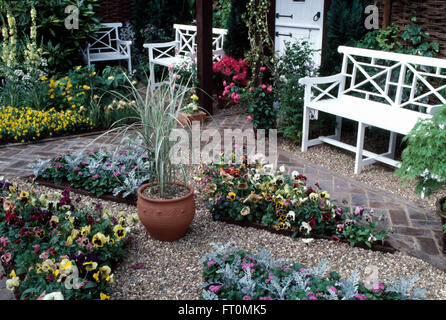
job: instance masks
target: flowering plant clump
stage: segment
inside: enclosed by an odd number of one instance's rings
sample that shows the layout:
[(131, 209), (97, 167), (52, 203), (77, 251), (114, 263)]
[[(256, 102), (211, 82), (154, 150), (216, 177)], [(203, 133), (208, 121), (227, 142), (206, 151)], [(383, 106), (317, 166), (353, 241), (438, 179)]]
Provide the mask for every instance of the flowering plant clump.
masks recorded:
[(177, 64), (173, 64), (168, 67), (169, 71), (172, 72), (172, 76), (175, 84), (177, 85), (186, 86), (194, 89), (198, 87), (198, 82), (197, 65), (195, 60), (187, 57)]
[(220, 81), (216, 83), (223, 83), (223, 81), (229, 82), (235, 82), (241, 86), (245, 86), (248, 82), (247, 75), (248, 67), (248, 63), (242, 59), (237, 60), (234, 58), (229, 56), (225, 56), (220, 60), (213, 63), (213, 71), (216, 78), (220, 77)]
[(87, 104), (87, 98), (89, 98), (96, 72), (88, 66), (83, 67), (79, 66), (69, 71), (67, 75), (59, 79), (48, 79), (45, 75), (40, 77), (40, 81), (42, 85), (47, 87), (47, 91), (48, 99), (44, 107), (51, 105), (61, 110), (70, 109), (76, 109), (85, 108)]
[(190, 92), (190, 97), (189, 97), (185, 99), (189, 99), (190, 102), (185, 105), (181, 110), (181, 112), (188, 114), (192, 114), (196, 113), (200, 111), (200, 107), (198, 103), (199, 98), (196, 94), (194, 89), (191, 89)]
[(35, 140), (50, 136), (62, 135), (69, 133), (89, 130), (93, 128), (93, 122), (89, 118), (82, 115), (75, 111), (70, 110), (62, 111), (57, 111), (53, 108), (46, 111), (41, 111), (23, 107), (19, 108), (8, 106), (0, 106), (0, 141), (11, 142), (23, 142)]
[[(318, 184), (312, 187), (306, 185), (307, 178), (296, 171), (286, 176), (284, 166), (280, 167), (279, 172), (274, 170), (273, 165), (265, 164), (262, 156), (256, 155), (255, 164), (248, 164), (245, 155), (239, 163), (224, 164), (222, 155), (221, 162), (211, 165), (203, 165), (201, 169), (201, 175), (196, 178), (214, 218), (229, 217), (237, 221), (247, 220), (251, 222), (257, 222), (278, 230), (289, 230), (293, 232), (293, 236), (301, 236), (309, 239), (313, 235), (330, 236), (334, 240), (347, 239), (352, 247), (358, 243), (365, 243), (369, 248), (375, 243), (382, 242), (388, 231), (377, 229), (378, 223), (374, 217), (374, 210), (365, 210), (364, 206), (358, 207), (351, 213), (345, 206), (338, 206), (335, 200), (331, 200), (329, 194), (319, 188)], [(235, 154), (232, 159), (235, 163)]]
[[(272, 85), (262, 83), (256, 87), (252, 87), (246, 90), (242, 98), (242, 103), (247, 106), (246, 113), (248, 117), (248, 120), (252, 121), (254, 130), (261, 129), (267, 130), (276, 128), (277, 111), (274, 107), (275, 95), (275, 90)], [(266, 70), (266, 67), (261, 67), (259, 74), (260, 78), (263, 78), (263, 74)]]
[(118, 217), (112, 216), (109, 210), (104, 210), (101, 204), (87, 204), (88, 210), (81, 209), (81, 197), (72, 198), (69, 188), (60, 193), (53, 193), (38, 195), (33, 191), (19, 191), (17, 187), (0, 179), (0, 256), (8, 276), (7, 288), (15, 292), (17, 297), (28, 300), (67, 299), (108, 299), (111, 291), (109, 285), (113, 280), (112, 267), (125, 252), (123, 248), (124, 244), (131, 239), (131, 228), (136, 218), (132, 216), (126, 217), (121, 212)]
[(360, 276), (357, 270), (353, 271), (349, 279), (344, 279), (336, 272), (331, 272), (327, 275), (329, 268), (325, 259), (315, 269), (307, 269), (302, 265), (291, 260), (275, 260), (267, 250), (263, 249), (256, 255), (233, 247), (229, 244), (221, 245), (212, 244), (215, 251), (204, 256), (201, 261), (204, 269), (203, 274), (205, 281), (200, 287), (203, 291), (201, 299), (223, 300), (390, 300), (413, 299), (425, 299), (426, 290), (413, 288), (418, 276), (407, 279), (396, 280), (392, 278), (387, 279), (394, 284), (386, 286), (380, 281), (367, 284), (360, 282)]
[(240, 103), (241, 94), (246, 86), (248, 82), (247, 74), (248, 70), (248, 62), (241, 59), (237, 60), (232, 57), (226, 56), (219, 61), (213, 64), (214, 82), (218, 90), (223, 89), (218, 96), (219, 101), (220, 100), (227, 98), (235, 104)]
[(141, 148), (129, 146), (113, 153), (102, 150), (85, 155), (81, 152), (73, 155), (62, 155), (46, 161), (40, 161), (30, 166), (34, 169), (34, 178), (41, 177), (54, 181), (54, 183), (59, 184), (63, 181), (68, 181), (73, 188), (81, 188), (91, 192), (98, 196), (113, 193), (115, 196), (122, 192), (122, 196), (126, 197), (132, 194), (135, 195), (138, 187), (150, 180), (152, 176), (152, 164), (150, 155), (146, 151)]

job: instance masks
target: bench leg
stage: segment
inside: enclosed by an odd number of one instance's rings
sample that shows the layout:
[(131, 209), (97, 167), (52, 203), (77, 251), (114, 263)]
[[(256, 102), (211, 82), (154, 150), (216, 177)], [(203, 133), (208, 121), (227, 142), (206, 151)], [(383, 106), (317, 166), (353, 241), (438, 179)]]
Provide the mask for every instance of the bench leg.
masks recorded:
[(342, 117), (338, 116), (336, 116), (336, 122), (335, 135), (335, 139), (339, 141), (341, 140), (342, 121)]
[(391, 131), (389, 141), (389, 146), (388, 150), (389, 156), (387, 156), (391, 159), (394, 159), (395, 155), (395, 149), (396, 145), (397, 133)]
[(307, 152), (308, 148), (308, 142), (309, 128), (310, 114), (310, 110), (306, 107), (304, 107), (303, 120), (302, 139), (301, 151), (303, 152)]
[(354, 173), (356, 174), (360, 174), (362, 165), (363, 157), (363, 148), (365, 132), (365, 126), (362, 122), (358, 122), (358, 127), (357, 140), (356, 151), (355, 166)]
[(150, 77), (149, 75), (150, 79), (150, 84), (153, 90), (155, 89), (155, 76), (154, 65), (151, 61), (149, 67)]
[(132, 70), (131, 59), (130, 57), (128, 60), (128, 70), (129, 74), (132, 74)]

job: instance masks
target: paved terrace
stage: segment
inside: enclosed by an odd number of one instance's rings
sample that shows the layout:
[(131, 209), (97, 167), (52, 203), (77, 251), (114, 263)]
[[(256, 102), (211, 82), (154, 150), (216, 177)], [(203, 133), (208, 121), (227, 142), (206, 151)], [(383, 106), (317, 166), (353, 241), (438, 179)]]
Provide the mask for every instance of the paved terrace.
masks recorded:
[[(442, 234), (440, 220), (434, 212), (421, 208), (414, 204), (389, 193), (375, 189), (365, 184), (348, 177), (343, 176), (279, 149), (278, 154), (278, 162), (285, 165), (289, 171), (297, 170), (307, 176), (309, 184), (319, 183), (321, 188), (328, 191), (333, 199), (341, 200), (347, 200), (351, 206), (364, 205), (368, 208), (373, 208), (378, 215), (384, 214), (387, 218), (382, 224), (383, 227), (391, 228), (393, 232), (389, 237), (389, 242), (396, 248), (408, 254), (424, 260), (446, 271), (446, 256), (441, 253), (442, 242), (441, 238)], [(55, 138), (37, 143), (0, 146), (0, 176), (13, 177), (29, 175), (33, 172), (26, 166), (39, 158), (47, 159), (62, 154), (75, 152), (87, 147), (87, 150), (92, 151), (104, 146), (113, 147), (108, 138), (85, 134), (67, 138)], [(222, 117), (215, 117), (213, 122), (207, 122), (206, 127), (216, 128), (220, 130), (229, 129), (246, 129), (251, 127), (249, 122), (237, 115)], [(0, 300), (11, 298), (10, 293), (5, 289), (5, 280), (0, 280)]]

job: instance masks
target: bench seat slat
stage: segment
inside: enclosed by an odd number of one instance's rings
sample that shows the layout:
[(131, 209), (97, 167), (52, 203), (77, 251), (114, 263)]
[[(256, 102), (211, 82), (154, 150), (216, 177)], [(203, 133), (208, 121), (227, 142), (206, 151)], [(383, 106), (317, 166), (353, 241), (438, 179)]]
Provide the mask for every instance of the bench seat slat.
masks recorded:
[(101, 53), (91, 53), (90, 56), (90, 61), (108, 61), (115, 60), (128, 59), (128, 56), (117, 52), (103, 52)]
[(425, 114), (402, 108), (394, 107), (377, 102), (354, 97), (346, 95), (336, 99), (328, 99), (310, 103), (308, 106), (309, 108), (336, 115), (341, 117), (360, 122), (364, 122), (369, 125), (406, 135), (409, 133), (419, 118), (430, 118), (432, 115)]

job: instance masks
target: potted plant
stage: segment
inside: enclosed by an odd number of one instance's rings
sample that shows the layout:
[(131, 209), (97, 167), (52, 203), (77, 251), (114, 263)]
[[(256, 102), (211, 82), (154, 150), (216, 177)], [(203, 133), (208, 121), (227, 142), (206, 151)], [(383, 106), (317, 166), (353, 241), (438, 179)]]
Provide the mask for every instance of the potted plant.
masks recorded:
[[(408, 144), (402, 154), (402, 160), (401, 167), (396, 170), (396, 174), (407, 180), (417, 180), (415, 191), (423, 197), (428, 196), (434, 192), (443, 191), (446, 183), (446, 104), (436, 110), (431, 119), (419, 120), (410, 133), (404, 139)], [(443, 252), (446, 253), (446, 196), (440, 196), (437, 201), (437, 213), (441, 218), (443, 234)]]
[(189, 126), (191, 125), (193, 121), (198, 121), (202, 124), (204, 121), (206, 117), (206, 113), (199, 108), (198, 102), (199, 98), (198, 97), (195, 93), (195, 89), (191, 89), (192, 94), (190, 98), (191, 101), (186, 105), (182, 108), (178, 114), (178, 119), (183, 126)]
[(153, 238), (163, 241), (174, 241), (184, 236), (195, 215), (194, 189), (186, 183), (185, 165), (176, 164), (171, 161), (171, 150), (175, 143), (169, 139), (174, 129), (177, 129), (179, 123), (178, 118), (179, 113), (184, 103), (183, 99), (188, 89), (169, 83), (165, 83), (153, 90), (149, 82), (145, 95), (141, 96), (140, 91), (131, 84), (131, 99), (136, 101), (134, 107), (137, 115), (134, 123), (121, 126), (117, 130), (126, 135), (136, 134), (143, 142), (148, 152), (152, 155), (154, 181), (140, 186), (137, 191), (138, 198), (137, 203), (137, 208), (139, 219)]

